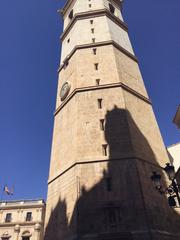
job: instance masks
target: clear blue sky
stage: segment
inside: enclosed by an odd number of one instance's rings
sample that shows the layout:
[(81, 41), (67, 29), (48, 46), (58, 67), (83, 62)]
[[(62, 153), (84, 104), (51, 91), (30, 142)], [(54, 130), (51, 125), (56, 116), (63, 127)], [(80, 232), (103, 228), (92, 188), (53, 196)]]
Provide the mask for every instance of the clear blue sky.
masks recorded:
[[(15, 185), (15, 190), (14, 199), (46, 197), (48, 172), (50, 155), (53, 124), (53, 112), (55, 107), (55, 103), (57, 82), (57, 69), (59, 64), (60, 50), (60, 44), (59, 37), (62, 30), (62, 21), (57, 13), (57, 9), (63, 6), (64, 1), (56, 0), (7, 0), (0, 2), (0, 164), (0, 193), (4, 184)], [(148, 92), (153, 103), (154, 109), (166, 146), (180, 141), (180, 136), (178, 131), (172, 123), (172, 119), (175, 113), (177, 106), (180, 102), (180, 0), (170, 0), (147, 1), (145, 0), (125, 0), (124, 11), (124, 17), (129, 26), (130, 37), (136, 54), (139, 60), (142, 73)]]

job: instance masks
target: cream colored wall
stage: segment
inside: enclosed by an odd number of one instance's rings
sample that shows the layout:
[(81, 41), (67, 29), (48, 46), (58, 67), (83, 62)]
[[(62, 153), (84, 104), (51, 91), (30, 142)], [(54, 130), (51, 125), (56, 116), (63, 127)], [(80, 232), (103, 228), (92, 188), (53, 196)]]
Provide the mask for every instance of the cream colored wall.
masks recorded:
[(108, 24), (108, 30), (110, 34), (110, 40), (112, 40), (117, 43), (122, 47), (132, 54), (134, 55), (134, 54), (129, 38), (128, 34), (125, 30), (120, 27), (110, 19), (108, 17), (106, 20)]
[(176, 143), (178, 144), (175, 144), (171, 146), (170, 145), (167, 149), (171, 157), (171, 160), (175, 168), (175, 172), (176, 171), (179, 169), (180, 165), (180, 143)]
[[(64, 30), (70, 22), (69, 18), (68, 17), (68, 16), (72, 9), (73, 9), (74, 15), (78, 13), (90, 11), (94, 10), (103, 9), (103, 0), (101, 0), (95, 1), (97, 0), (86, 1), (80, 0), (82, 1), (77, 0), (79, 1), (74, 1), (73, 3), (64, 16)], [(90, 9), (89, 4), (91, 4), (91, 8)]]
[[(75, 46), (80, 45), (88, 44), (92, 43), (92, 38), (95, 38), (96, 43), (100, 42), (113, 40), (121, 46), (132, 54), (134, 54), (127, 32), (105, 16), (101, 16), (93, 19), (94, 22), (92, 26), (90, 23), (90, 19), (86, 19), (80, 20), (76, 22), (71, 30), (63, 40), (62, 45), (61, 60), (61, 64), (67, 56), (72, 51)], [(91, 33), (91, 28), (94, 28), (94, 34)], [(81, 32), (84, 34), (79, 34), (79, 32)], [(70, 41), (68, 44), (68, 39), (70, 39)]]
[[(82, 0), (80, 1), (73, 1), (73, 2), (66, 12), (64, 16), (64, 31), (66, 27), (67, 27), (71, 20), (68, 17), (68, 16), (72, 9), (74, 14), (85, 12), (92, 11), (100, 9), (109, 9), (109, 1), (107, 0), (94, 0), (88, 1)], [(115, 11), (114, 15), (119, 18), (123, 21), (122, 15), (120, 9), (118, 5), (113, 4), (114, 8), (115, 6)], [(91, 4), (91, 7), (89, 7), (89, 4)]]

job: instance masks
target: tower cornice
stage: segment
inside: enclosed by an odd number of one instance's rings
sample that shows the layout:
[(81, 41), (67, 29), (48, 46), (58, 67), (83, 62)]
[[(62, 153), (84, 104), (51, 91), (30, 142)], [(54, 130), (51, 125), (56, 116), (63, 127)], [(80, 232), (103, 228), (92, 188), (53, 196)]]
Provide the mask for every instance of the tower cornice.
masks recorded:
[(138, 92), (124, 84), (120, 82), (118, 83), (110, 84), (106, 84), (98, 86), (93, 86), (78, 88), (74, 89), (74, 90), (59, 107), (55, 110), (54, 115), (55, 117), (59, 112), (69, 101), (75, 95), (80, 92), (89, 91), (93, 91), (103, 89), (111, 88), (115, 88), (119, 87), (132, 94), (143, 101), (151, 105), (153, 105), (152, 104), (151, 100)]
[[(75, 0), (67, 0), (63, 8), (58, 11), (62, 14), (63, 17), (64, 15), (65, 14), (67, 10), (73, 2)], [(122, 5), (124, 0), (111, 0), (118, 5), (118, 7), (119, 5), (122, 10)]]
[(70, 60), (70, 59), (74, 54), (77, 50), (87, 48), (97, 47), (109, 45), (112, 45), (123, 53), (127, 56), (131, 58), (133, 60), (138, 63), (138, 60), (136, 56), (135, 56), (124, 48), (114, 41), (112, 40), (108, 41), (106, 41), (94, 43), (79, 45), (75, 46), (65, 59), (64, 58), (63, 62), (58, 69), (58, 72), (60, 72), (63, 68), (65, 66), (66, 62)]
[(122, 28), (126, 31), (128, 32), (128, 28), (127, 24), (122, 21), (114, 15), (110, 13), (107, 9), (99, 9), (101, 10), (97, 10), (85, 12), (75, 14), (74, 17), (67, 27), (65, 29), (61, 36), (61, 40), (63, 40), (67, 35), (72, 28), (74, 24), (75, 24), (77, 20), (91, 18), (97, 17), (106, 16)]

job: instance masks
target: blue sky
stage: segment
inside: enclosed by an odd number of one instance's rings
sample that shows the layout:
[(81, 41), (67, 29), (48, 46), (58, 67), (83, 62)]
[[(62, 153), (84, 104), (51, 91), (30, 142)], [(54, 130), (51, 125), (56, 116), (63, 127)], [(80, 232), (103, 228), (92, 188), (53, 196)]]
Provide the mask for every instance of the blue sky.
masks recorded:
[[(12, 199), (33, 198), (41, 197), (46, 198), (47, 183), (53, 125), (53, 112), (55, 107), (55, 103), (57, 82), (57, 71), (59, 63), (60, 53), (60, 44), (59, 37), (62, 30), (62, 20), (57, 13), (57, 9), (63, 6), (64, 1), (56, 0), (33, 0), (29, 1), (21, 0), (8, 0), (0, 2), (0, 111), (0, 161), (1, 165), (0, 182), (0, 193), (4, 184), (14, 185), (15, 193)], [(129, 26), (129, 32), (132, 44), (139, 60), (142, 73), (149, 95), (153, 103), (154, 110), (166, 145), (170, 145), (179, 141), (179, 132), (172, 123), (172, 119), (175, 113), (177, 106), (180, 102), (180, 66), (179, 62), (180, 50), (180, 32), (179, 28), (180, 20), (180, 0), (170, 0), (147, 1), (143, 0), (125, 0), (124, 11), (124, 17)], [(4, 197), (6, 200), (11, 198)]]

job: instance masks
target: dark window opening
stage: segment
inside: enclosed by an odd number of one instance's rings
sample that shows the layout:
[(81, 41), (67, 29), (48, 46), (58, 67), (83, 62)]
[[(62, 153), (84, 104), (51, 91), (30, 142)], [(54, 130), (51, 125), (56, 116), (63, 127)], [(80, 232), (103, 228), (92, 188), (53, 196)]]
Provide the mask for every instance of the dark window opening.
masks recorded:
[(32, 219), (32, 212), (27, 212), (26, 217), (26, 221), (31, 221)]
[(7, 213), (6, 215), (5, 222), (11, 222), (12, 218), (12, 214), (11, 213)]
[(94, 28), (92, 28), (91, 31), (91, 33), (95, 34), (94, 33)]
[(109, 9), (112, 14), (116, 13), (115, 12), (115, 7), (111, 4), (109, 4)]
[(98, 99), (98, 108), (101, 109), (102, 109), (102, 99)]
[(104, 126), (105, 120), (104, 119), (100, 119), (100, 128), (103, 132), (105, 130)]
[(30, 237), (22, 237), (22, 240), (30, 240)]
[(72, 9), (68, 16), (71, 21), (73, 17), (73, 11)]
[(95, 38), (92, 38), (92, 42), (95, 43)]
[(100, 79), (96, 79), (96, 85), (99, 86), (100, 84)]
[(99, 70), (98, 69), (99, 64), (97, 63), (95, 63), (94, 66), (95, 66), (95, 70)]
[(102, 148), (103, 152), (103, 155), (106, 156), (107, 156), (107, 147), (108, 145), (107, 144), (103, 144), (102, 146), (103, 150)]
[(97, 51), (97, 49), (95, 48), (93, 48), (93, 54), (96, 55)]
[(69, 43), (70, 42), (70, 38), (66, 41)]
[(90, 24), (93, 24), (93, 20), (90, 20)]
[(91, 8), (91, 4), (89, 4), (89, 8)]

